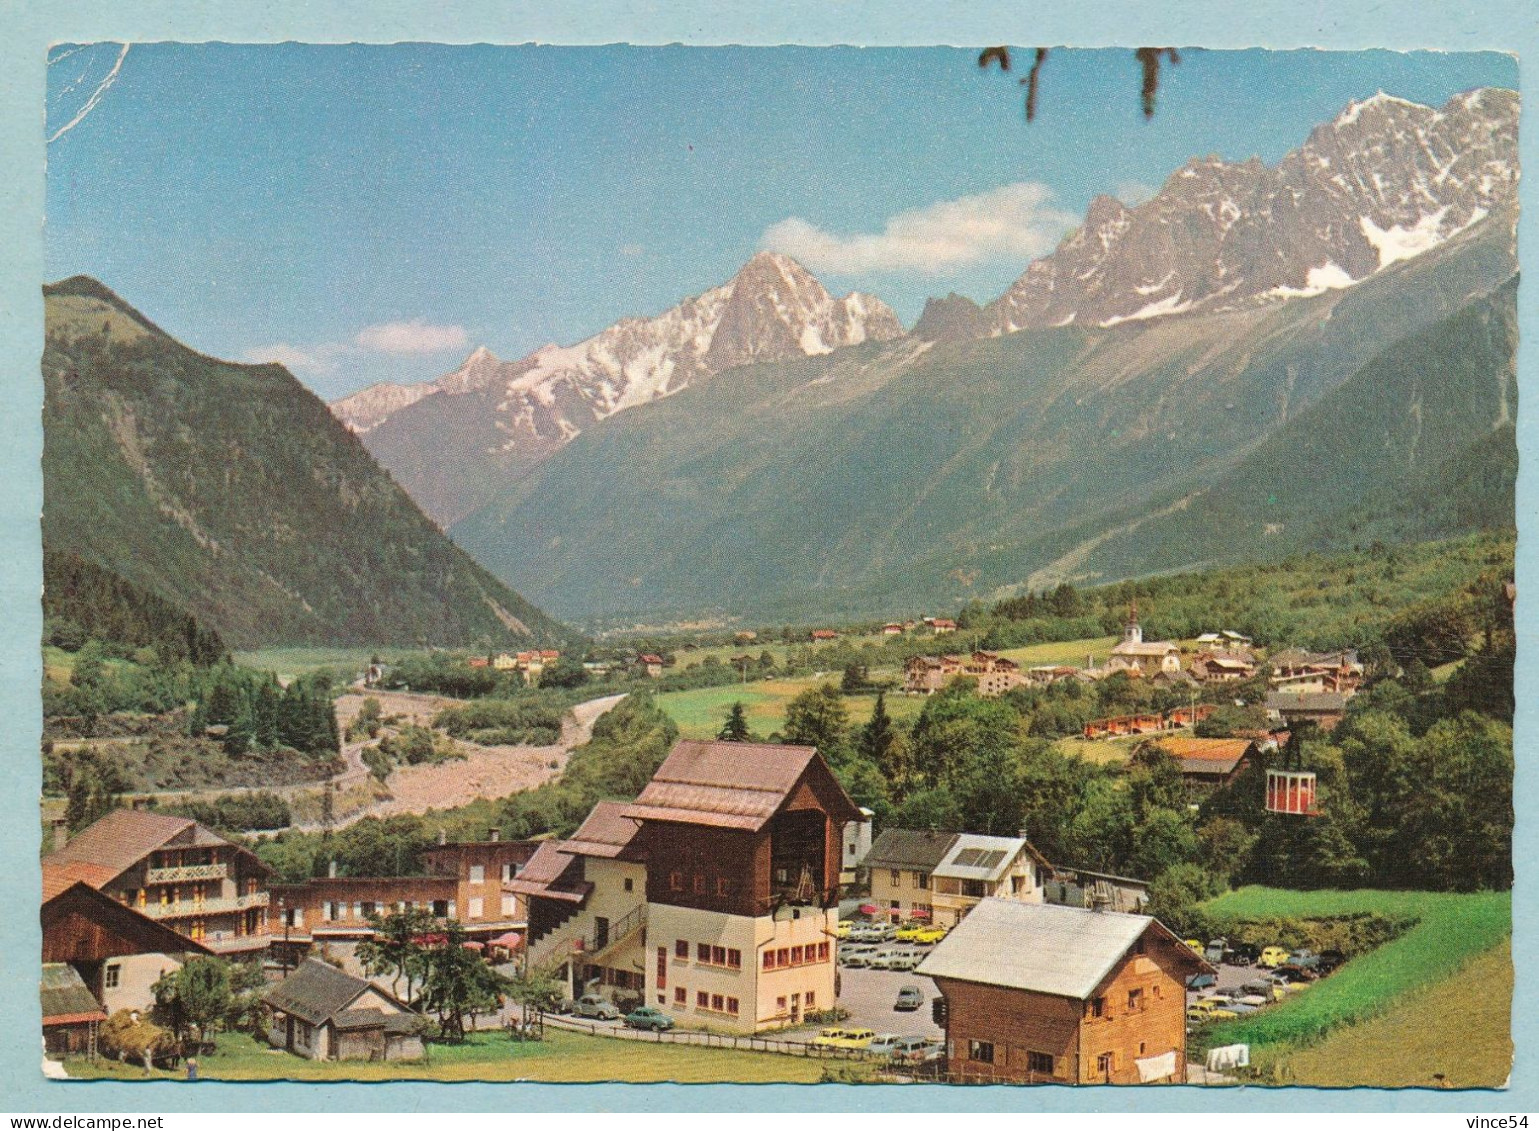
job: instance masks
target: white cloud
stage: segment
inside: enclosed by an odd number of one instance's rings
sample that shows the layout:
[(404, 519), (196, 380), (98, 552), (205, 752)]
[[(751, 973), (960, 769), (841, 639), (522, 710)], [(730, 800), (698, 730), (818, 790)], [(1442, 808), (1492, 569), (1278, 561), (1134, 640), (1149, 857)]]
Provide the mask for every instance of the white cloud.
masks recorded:
[(398, 354), (419, 354), (445, 352), (464, 348), (468, 342), (467, 330), (457, 325), (443, 326), (429, 324), (420, 319), (409, 321), (380, 324), (367, 327), (360, 331), (355, 338), (356, 345), (365, 351)]
[(1126, 207), (1133, 208), (1150, 199), (1155, 195), (1156, 190), (1150, 186), (1136, 181), (1125, 181), (1118, 185), (1115, 195)]
[(1040, 183), (1019, 182), (955, 200), (943, 201), (892, 216), (879, 234), (837, 235), (794, 216), (769, 227), (760, 239), (760, 248), (791, 255), (815, 273), (852, 274), (880, 271), (944, 274), (958, 268), (991, 261), (1025, 261), (1050, 251), (1065, 232), (1078, 223), (1078, 218), (1051, 205), (1052, 190)]
[(333, 372), (337, 367), (337, 358), (346, 351), (346, 347), (333, 344), (323, 344), (311, 347), (297, 347), (287, 343), (275, 343), (270, 345), (248, 349), (242, 355), (242, 360), (252, 364), (278, 363), (291, 371), (312, 374), (325, 374)]

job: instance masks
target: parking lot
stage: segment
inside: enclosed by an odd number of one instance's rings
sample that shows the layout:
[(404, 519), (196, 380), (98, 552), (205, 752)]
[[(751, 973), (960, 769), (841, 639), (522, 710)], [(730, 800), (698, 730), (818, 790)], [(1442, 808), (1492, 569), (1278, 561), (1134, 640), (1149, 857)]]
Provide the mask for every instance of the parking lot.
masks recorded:
[[(838, 1005), (851, 1013), (849, 1019), (840, 1023), (844, 1027), (866, 1027), (876, 1032), (939, 1038), (944, 1033), (932, 1020), (931, 1001), (938, 995), (933, 981), (910, 972), (841, 968)], [(903, 986), (917, 986), (925, 996), (919, 1011), (897, 1012), (893, 1007), (899, 991)]]

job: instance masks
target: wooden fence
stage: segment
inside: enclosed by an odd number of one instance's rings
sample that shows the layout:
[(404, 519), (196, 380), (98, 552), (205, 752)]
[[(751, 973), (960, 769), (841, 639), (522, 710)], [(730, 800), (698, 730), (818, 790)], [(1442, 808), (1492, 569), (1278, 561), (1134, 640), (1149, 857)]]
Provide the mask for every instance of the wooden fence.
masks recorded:
[(560, 1015), (546, 1014), (543, 1022), (554, 1027), (611, 1038), (771, 1053), (827, 1060), (850, 1060), (879, 1063), (888, 1058), (864, 1050), (819, 1046), (806, 1042), (755, 1036), (742, 1036), (694, 1031), (650, 1031), (633, 1029), (623, 1024), (605, 1024)]

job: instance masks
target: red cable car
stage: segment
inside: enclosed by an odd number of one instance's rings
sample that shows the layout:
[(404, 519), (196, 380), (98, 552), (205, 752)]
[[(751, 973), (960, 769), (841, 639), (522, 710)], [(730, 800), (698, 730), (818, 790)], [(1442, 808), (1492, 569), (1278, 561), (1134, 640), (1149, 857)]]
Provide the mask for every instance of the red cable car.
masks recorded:
[(1264, 807), (1266, 811), (1283, 815), (1304, 816), (1318, 816), (1316, 773), (1302, 768), (1301, 738), (1296, 729), (1290, 735), (1281, 759), (1282, 768), (1269, 768), (1266, 773), (1266, 795)]

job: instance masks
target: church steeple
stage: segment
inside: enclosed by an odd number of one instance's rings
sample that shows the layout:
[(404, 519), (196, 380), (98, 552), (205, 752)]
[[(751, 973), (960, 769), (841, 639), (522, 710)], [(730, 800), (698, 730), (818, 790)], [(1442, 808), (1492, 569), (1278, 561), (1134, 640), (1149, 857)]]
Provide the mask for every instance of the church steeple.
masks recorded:
[(1137, 604), (1136, 597), (1131, 600), (1129, 618), (1124, 627), (1123, 644), (1142, 644), (1142, 630), (1138, 620)]

